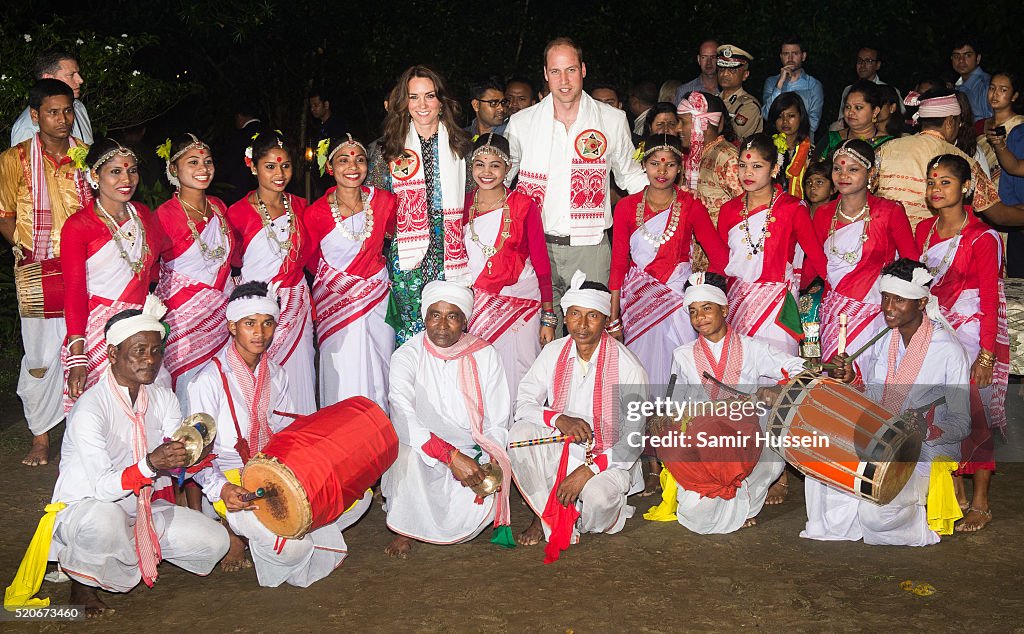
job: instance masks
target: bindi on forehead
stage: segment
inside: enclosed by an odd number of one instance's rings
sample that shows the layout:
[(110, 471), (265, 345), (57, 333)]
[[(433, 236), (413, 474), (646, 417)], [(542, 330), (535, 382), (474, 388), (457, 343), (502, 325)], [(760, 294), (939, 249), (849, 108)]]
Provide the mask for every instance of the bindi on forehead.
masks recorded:
[(127, 162), (123, 163), (123, 165), (124, 168), (129, 168), (130, 166), (131, 165)]
[(752, 154), (748, 153), (747, 153), (745, 157), (747, 160), (751, 160), (752, 158)]
[(205, 150), (201, 149), (199, 149), (198, 152), (200, 155), (204, 155), (205, 154)]
[(846, 161), (845, 160), (841, 160), (840, 163), (841, 166), (845, 166), (846, 165)]
[(933, 172), (931, 176), (933, 177), (931, 178), (936, 178), (938, 177), (938, 173), (937, 172)]
[(276, 156), (276, 161), (279, 163), (283, 162), (283, 157), (279, 156), (277, 158)]

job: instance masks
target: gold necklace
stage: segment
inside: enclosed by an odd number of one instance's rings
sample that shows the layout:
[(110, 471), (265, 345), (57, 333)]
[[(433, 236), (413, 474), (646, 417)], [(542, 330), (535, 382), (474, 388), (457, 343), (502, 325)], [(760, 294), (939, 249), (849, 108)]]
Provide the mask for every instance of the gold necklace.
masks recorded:
[(510, 208), (507, 201), (508, 193), (503, 186), (504, 194), (502, 201), (502, 227), (499, 235), (500, 240), (496, 246), (485, 244), (481, 241), (475, 230), (475, 220), (478, 214), (478, 201), (479, 189), (473, 194), (473, 201), (470, 210), (469, 226), (471, 239), (480, 248), (482, 253), (486, 259), (487, 274), (492, 276), (492, 268), (493, 264), (491, 259), (503, 248), (505, 242), (510, 235), (510, 227), (511, 221)]
[[(870, 212), (868, 203), (866, 202), (857, 215), (852, 217), (843, 213), (842, 198), (838, 201), (836, 213), (833, 216), (828, 236), (830, 242), (829, 249), (830, 254), (839, 258), (852, 265), (856, 263), (863, 251), (863, 246), (866, 242), (868, 238), (868, 232), (870, 221)], [(835, 245), (835, 237), (837, 221), (840, 216), (851, 224), (857, 221), (862, 214), (864, 220), (857, 250), (846, 252), (840, 253)]]
[[(964, 211), (964, 219), (962, 224), (954, 236), (949, 239), (949, 245), (942, 259), (936, 267), (928, 267), (929, 272), (933, 277), (937, 277), (940, 271), (945, 272), (955, 252), (958, 245), (958, 240), (968, 221), (968, 213)], [(930, 229), (927, 235), (922, 249), (921, 258), (921, 262), (927, 266), (928, 262), (927, 253), (930, 247), (932, 237), (937, 234), (939, 220), (937, 219)]]
[[(200, 215), (204, 220), (208, 220), (206, 211), (202, 211), (190, 204), (181, 197), (179, 192), (175, 196), (185, 212), (186, 221), (193, 239), (198, 245), (203, 258), (209, 261), (224, 261), (227, 252), (224, 245), (230, 244), (227, 225), (224, 218), (218, 213), (214, 206), (213, 216), (217, 218), (223, 243), (211, 249), (209, 245), (203, 241), (197, 227), (188, 212), (191, 210)], [(209, 210), (212, 206), (204, 196), (204, 207)]]
[(257, 201), (257, 209), (261, 217), (262, 225), (268, 236), (269, 241), (276, 246), (279, 254), (283, 257), (293, 262), (297, 260), (298, 253), (292, 251), (293, 243), (297, 243), (297, 225), (295, 216), (292, 211), (289, 199), (286, 194), (281, 193), (282, 204), (285, 211), (284, 215), (288, 218), (288, 238), (282, 241), (277, 235), (276, 229), (271, 226), (273, 221), (270, 216), (270, 212), (257, 191), (254, 193)]

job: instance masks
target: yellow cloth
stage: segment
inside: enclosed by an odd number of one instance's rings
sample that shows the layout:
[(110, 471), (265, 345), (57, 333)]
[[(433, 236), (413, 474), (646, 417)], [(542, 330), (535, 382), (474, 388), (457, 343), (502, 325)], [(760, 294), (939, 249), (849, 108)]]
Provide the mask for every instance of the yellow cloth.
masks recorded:
[[(240, 470), (235, 469), (224, 472), (226, 479), (231, 483), (237, 486), (241, 486), (240, 474)], [(213, 504), (214, 509), (221, 517), (226, 519), (227, 510), (224, 501), (219, 500)]]
[(45, 507), (43, 515), (12, 583), (5, 589), (4, 608), (9, 611), (25, 607), (46, 607), (51, 602), (49, 598), (41, 599), (33, 598), (40, 588), (44, 577), (57, 513), (66, 508), (66, 504), (59, 502), (49, 504)]
[(929, 528), (941, 535), (952, 535), (955, 522), (964, 516), (956, 499), (951, 473), (958, 468), (958, 463), (947, 456), (938, 456), (931, 462), (931, 467), (927, 499), (927, 517)]
[(660, 482), (662, 489), (662, 501), (657, 507), (653, 507), (644, 515), (644, 519), (651, 521), (677, 521), (676, 515), (678, 486), (670, 471), (662, 465), (662, 469), (660, 475)]

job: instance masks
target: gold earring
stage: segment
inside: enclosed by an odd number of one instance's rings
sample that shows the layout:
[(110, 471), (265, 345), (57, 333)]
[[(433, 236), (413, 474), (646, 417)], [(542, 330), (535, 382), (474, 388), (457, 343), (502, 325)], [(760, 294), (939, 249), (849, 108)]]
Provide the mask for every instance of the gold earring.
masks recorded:
[(963, 188), (962, 189), (962, 193), (965, 194), (967, 193), (968, 189), (969, 188), (965, 187)]

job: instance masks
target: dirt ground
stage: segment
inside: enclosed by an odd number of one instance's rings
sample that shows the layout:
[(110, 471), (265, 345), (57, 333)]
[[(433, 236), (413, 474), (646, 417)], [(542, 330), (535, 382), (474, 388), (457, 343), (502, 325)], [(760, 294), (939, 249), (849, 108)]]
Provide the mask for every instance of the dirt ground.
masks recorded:
[[(647, 522), (640, 517), (654, 498), (631, 498), (638, 512), (619, 535), (586, 536), (552, 565), (543, 565), (541, 547), (504, 550), (487, 542), (488, 531), (470, 544), (443, 547), (418, 544), (407, 560), (391, 560), (382, 552), (390, 538), (379, 505), (345, 534), (351, 555), (333, 575), (309, 588), (259, 589), (253, 570), (198, 578), (165, 563), (153, 590), (141, 585), (129, 595), (104, 595), (116, 612), (99, 621), (77, 623), (0, 624), (0, 631), (201, 631), (208, 632), (348, 631), (647, 632), (698, 631), (909, 631), (1024, 632), (1024, 498), (1019, 494), (1024, 463), (1003, 463), (993, 485), (994, 523), (976, 535), (956, 534), (929, 548), (870, 547), (860, 543), (819, 543), (797, 537), (805, 519), (801, 481), (793, 479), (786, 503), (763, 510), (757, 527), (722, 536), (697, 536), (675, 523)], [(14, 395), (1, 395), (0, 428), (0, 517), (4, 517), (0, 552), (0, 576), (5, 587), (13, 577), (57, 476), (57, 460), (33, 470), (18, 463), (28, 438)], [(65, 605), (69, 584), (44, 583), (40, 595), (53, 597), (52, 605)], [(899, 588), (904, 580), (932, 583), (937, 593), (922, 598)], [(522, 530), (529, 522), (528, 509), (513, 498), (513, 529)], [(1018, 399), (1010, 432), (1018, 441), (1024, 433)]]

